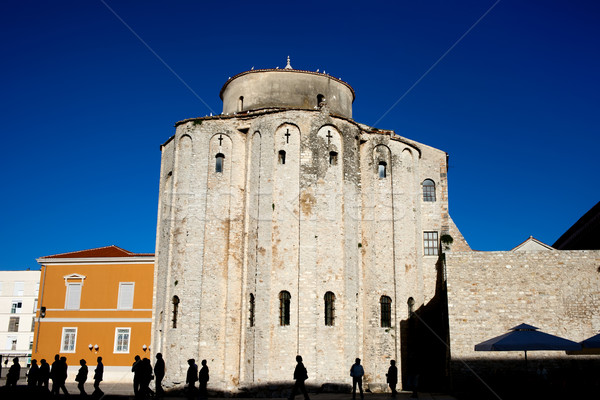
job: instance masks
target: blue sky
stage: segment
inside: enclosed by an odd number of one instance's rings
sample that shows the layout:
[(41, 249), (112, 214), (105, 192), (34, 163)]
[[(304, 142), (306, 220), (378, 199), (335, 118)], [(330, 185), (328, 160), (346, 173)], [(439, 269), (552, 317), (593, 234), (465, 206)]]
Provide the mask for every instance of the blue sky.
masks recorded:
[[(154, 252), (160, 158), (159, 146), (173, 134), (175, 121), (222, 111), (219, 90), (229, 77), (248, 69), (282, 67), (290, 54), (293, 68), (324, 71), (346, 81), (355, 88), (354, 118), (448, 152), (450, 213), (471, 246), (478, 250), (508, 250), (532, 235), (549, 245), (600, 199), (597, 153), (600, 142), (600, 3), (589, 1), (451, 1), (289, 2), (95, 1), (6, 1), (0, 3), (1, 74), (0, 120), (3, 148), (0, 164), (3, 174), (0, 229), (1, 269), (38, 268), (35, 257), (114, 244), (135, 252)], [(381, 118), (400, 97), (401, 101)]]

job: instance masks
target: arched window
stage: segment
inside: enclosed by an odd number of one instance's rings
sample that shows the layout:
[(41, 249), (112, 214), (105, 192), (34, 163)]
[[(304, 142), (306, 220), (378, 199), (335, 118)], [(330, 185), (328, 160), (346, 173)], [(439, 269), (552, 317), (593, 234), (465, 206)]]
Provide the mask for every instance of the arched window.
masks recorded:
[(408, 316), (409, 318), (413, 316), (414, 312), (414, 306), (415, 302), (413, 298), (411, 297), (410, 296), (407, 302), (408, 310)]
[(434, 202), (436, 201), (435, 188), (435, 183), (430, 179), (426, 179), (423, 183), (423, 201), (430, 202)]
[(335, 310), (335, 294), (329, 291), (325, 294), (324, 298), (325, 324), (327, 326), (334, 326)]
[(249, 315), (249, 319), (250, 327), (252, 327), (254, 326), (254, 322), (255, 314), (254, 316), (255, 310), (255, 298), (253, 294), (251, 292), (250, 297), (250, 302)]
[(240, 96), (238, 100), (238, 110), (236, 111), (240, 112), (243, 111), (243, 105), (244, 97), (242, 96)]
[(390, 297), (386, 296), (381, 296), (380, 300), (381, 312), (381, 327), (387, 328), (391, 327), (391, 305), (392, 301)]
[(178, 297), (179, 296), (173, 296), (172, 300), (173, 306), (173, 307), (172, 327), (177, 329), (178, 309), (178, 308), (180, 301)]
[(329, 164), (332, 165), (337, 165), (338, 155), (338, 153), (333, 151), (332, 150), (329, 154)]
[(317, 97), (317, 107), (321, 107), (326, 101), (325, 96), (321, 94), (318, 94)]
[(215, 171), (217, 173), (221, 173), (223, 172), (224, 160), (225, 156), (221, 153), (219, 153), (215, 156), (216, 160)]
[(285, 291), (281, 291), (279, 295), (280, 304), (279, 311), (279, 318), (280, 326), (285, 326), (290, 325), (290, 302), (291, 296), (289, 292)]
[(386, 178), (387, 174), (386, 168), (387, 166), (386, 162), (382, 161), (380, 161), (378, 165), (378, 171), (379, 179), (383, 179)]
[(281, 164), (285, 164), (286, 160), (286, 152), (284, 150), (280, 150), (278, 156), (278, 163)]

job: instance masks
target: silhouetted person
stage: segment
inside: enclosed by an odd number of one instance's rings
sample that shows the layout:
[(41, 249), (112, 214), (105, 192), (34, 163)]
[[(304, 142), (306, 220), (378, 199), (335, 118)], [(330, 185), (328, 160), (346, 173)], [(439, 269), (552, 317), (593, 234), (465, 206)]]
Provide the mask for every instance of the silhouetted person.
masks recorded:
[(57, 390), (57, 395), (59, 392), (59, 390), (62, 390), (64, 394), (68, 395), (69, 394), (66, 388), (65, 383), (68, 375), (68, 371), (67, 358), (63, 356), (64, 357), (60, 357), (59, 362), (59, 386)]
[(136, 355), (134, 359), (135, 360), (133, 364), (132, 365), (132, 369), (131, 369), (134, 374), (133, 380), (134, 396), (138, 397), (139, 390), (140, 384), (140, 376), (138, 368), (141, 364), (141, 359), (139, 355)]
[(152, 379), (152, 367), (149, 358), (143, 358), (141, 362), (140, 369), (140, 388), (139, 393), (142, 398), (146, 398), (150, 395), (153, 395), (153, 393), (149, 387), (149, 385)]
[(60, 368), (60, 357), (57, 353), (54, 357), (54, 361), (51, 368), (50, 373), (50, 379), (51, 379), (53, 383), (52, 388), (51, 390), (52, 394), (58, 395), (59, 393), (60, 372), (58, 371), (62, 368)]
[(398, 371), (396, 366), (396, 362), (395, 360), (391, 360), (390, 362), (390, 366), (386, 375), (387, 379), (387, 382), (392, 392), (391, 397), (395, 398), (396, 396), (396, 387), (398, 380)]
[(209, 369), (207, 366), (207, 361), (203, 359), (201, 363), (202, 367), (199, 373), (199, 385), (200, 395), (203, 399), (208, 397), (207, 390), (207, 384), (209, 380)]
[(38, 383), (37, 382), (38, 387), (45, 387), (47, 390), (50, 376), (50, 367), (46, 360), (45, 359), (41, 359), (41, 364), (39, 368)]
[(103, 375), (104, 367), (102, 361), (102, 357), (98, 356), (100, 357), (97, 357), (97, 365), (95, 369), (94, 376), (94, 392), (93, 394), (97, 395), (99, 397), (103, 395), (103, 391), (99, 388), (100, 383), (103, 379)]
[(156, 394), (161, 396), (164, 392), (162, 388), (162, 381), (165, 375), (165, 363), (161, 353), (156, 353), (156, 362), (154, 366), (154, 373), (156, 381), (155, 383), (156, 389)]
[(75, 381), (78, 382), (78, 387), (81, 396), (87, 396), (87, 393), (85, 392), (84, 385), (87, 380), (88, 374), (88, 368), (84, 359), (80, 359), (80, 364), (81, 366), (76, 376)]
[(31, 362), (31, 366), (28, 372), (27, 377), (27, 383), (28, 387), (34, 387), (36, 386), (39, 379), (39, 367), (37, 364), (37, 360), (32, 358)]
[(307, 371), (302, 361), (302, 358), (299, 354), (296, 358), (297, 364), (295, 368), (293, 377), (295, 382), (292, 392), (289, 399), (293, 400), (298, 392), (301, 391), (304, 396), (305, 400), (310, 400), (305, 386), (305, 382), (308, 378)]
[(19, 362), (18, 357), (14, 357), (16, 358), (13, 358), (13, 365), (10, 367), (6, 377), (6, 386), (16, 386), (19, 378), (20, 378), (20, 370), (21, 368)]
[(353, 364), (350, 371), (350, 375), (353, 380), (353, 400), (356, 398), (356, 388), (358, 384), (361, 399), (364, 399), (364, 396), (362, 386), (362, 378), (364, 375), (364, 370), (360, 362), (361, 362), (360, 358), (355, 358), (355, 364)]
[(188, 389), (190, 394), (194, 392), (195, 390), (195, 382), (197, 381), (198, 373), (198, 368), (196, 364), (195, 363), (195, 359), (190, 359), (187, 361), (189, 366), (187, 371), (186, 380), (186, 384), (188, 384)]

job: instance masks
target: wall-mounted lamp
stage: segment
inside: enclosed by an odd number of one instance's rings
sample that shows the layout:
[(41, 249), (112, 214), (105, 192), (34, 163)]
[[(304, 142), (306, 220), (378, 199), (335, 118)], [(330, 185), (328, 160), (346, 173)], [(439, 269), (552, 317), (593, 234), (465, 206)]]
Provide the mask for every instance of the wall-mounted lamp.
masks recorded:
[(91, 351), (93, 347), (94, 346), (90, 343), (88, 346), (89, 350)]
[(147, 351), (147, 347), (145, 343), (142, 347), (143, 351), (146, 352)]
[(40, 318), (44, 318), (46, 315), (46, 307), (41, 307), (40, 310)]
[(94, 348), (97, 352), (99, 349), (99, 345), (97, 344), (95, 344)]

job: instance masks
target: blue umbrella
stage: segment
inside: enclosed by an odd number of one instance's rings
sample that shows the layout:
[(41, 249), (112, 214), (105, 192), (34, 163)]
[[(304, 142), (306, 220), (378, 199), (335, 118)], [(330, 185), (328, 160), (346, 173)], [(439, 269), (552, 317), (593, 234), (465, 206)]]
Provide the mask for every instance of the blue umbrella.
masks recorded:
[(525, 351), (525, 362), (527, 366), (527, 351), (544, 350), (581, 350), (581, 344), (553, 335), (538, 331), (539, 328), (526, 324), (521, 324), (510, 329), (510, 332), (504, 334), (475, 345), (475, 351)]

